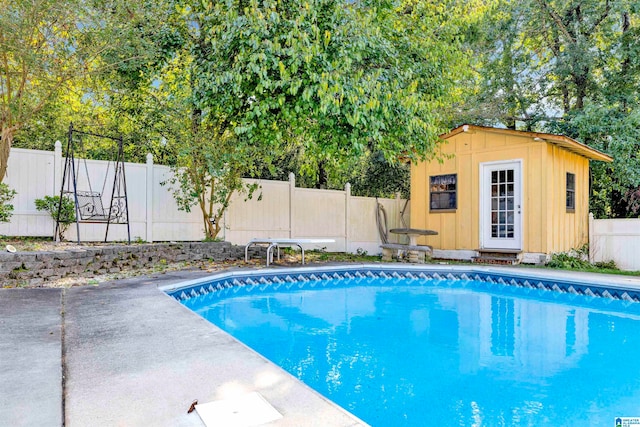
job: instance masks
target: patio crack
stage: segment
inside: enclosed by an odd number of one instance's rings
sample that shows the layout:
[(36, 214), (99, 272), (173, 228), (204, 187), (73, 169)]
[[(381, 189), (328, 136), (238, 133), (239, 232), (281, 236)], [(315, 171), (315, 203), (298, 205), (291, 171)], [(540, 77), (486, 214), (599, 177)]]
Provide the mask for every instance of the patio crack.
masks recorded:
[(64, 427), (66, 422), (66, 415), (65, 411), (66, 401), (66, 379), (67, 375), (66, 354), (65, 320), (65, 311), (66, 289), (63, 289), (61, 295), (61, 337), (60, 335), (61, 343), (61, 416), (62, 414), (61, 426)]

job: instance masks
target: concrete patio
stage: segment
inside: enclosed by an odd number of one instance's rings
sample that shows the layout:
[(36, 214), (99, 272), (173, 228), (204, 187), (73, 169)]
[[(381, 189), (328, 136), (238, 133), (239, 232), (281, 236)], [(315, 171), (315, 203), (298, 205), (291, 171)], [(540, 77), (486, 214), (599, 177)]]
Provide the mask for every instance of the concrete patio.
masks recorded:
[(182, 271), (154, 277), (129, 279), (110, 283), (66, 289), (0, 289), (0, 426), (204, 426), (197, 412), (186, 413), (195, 398), (200, 404), (257, 391), (284, 417), (268, 425), (287, 426), (354, 426), (365, 424), (309, 388), (287, 373), (158, 290), (157, 286), (198, 278), (207, 274), (199, 271)]

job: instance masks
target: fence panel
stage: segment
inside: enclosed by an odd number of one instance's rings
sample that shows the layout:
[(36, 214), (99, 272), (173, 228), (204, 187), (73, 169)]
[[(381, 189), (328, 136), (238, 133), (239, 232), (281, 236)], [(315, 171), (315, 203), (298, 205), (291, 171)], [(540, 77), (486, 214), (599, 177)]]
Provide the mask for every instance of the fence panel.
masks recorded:
[(13, 215), (10, 223), (0, 223), (0, 234), (15, 236), (49, 236), (53, 234), (53, 227), (51, 219), (47, 212), (37, 211), (35, 205), (35, 199), (54, 194), (59, 191), (59, 186), (54, 181), (56, 165), (54, 153), (46, 151), (18, 149), (12, 149), (8, 164), (7, 175), (4, 181), (8, 186), (17, 192), (11, 203), (14, 207)]
[[(336, 240), (334, 244), (321, 245), (331, 251), (355, 251), (359, 249), (372, 253), (379, 253), (380, 239), (376, 222), (377, 203), (375, 198), (351, 197), (349, 185), (344, 191), (295, 188), (295, 177), (291, 176), (289, 181), (247, 180), (248, 183), (259, 183), (259, 188), (251, 199), (245, 201), (246, 195), (235, 194), (224, 217), (221, 238), (236, 244), (244, 244), (255, 237), (327, 238)], [(145, 164), (125, 163), (131, 234), (132, 239), (151, 241), (197, 241), (203, 239), (204, 233), (200, 209), (195, 205), (189, 213), (179, 210), (172, 193), (172, 184), (164, 184), (172, 175), (171, 167), (154, 165), (150, 156)], [(14, 236), (52, 236), (55, 224), (48, 213), (35, 210), (34, 200), (49, 195), (59, 195), (62, 176), (63, 159), (60, 144), (56, 144), (56, 152), (34, 150), (12, 149), (5, 182), (18, 192), (13, 201), (15, 209), (10, 223), (0, 224), (0, 234)], [(79, 190), (101, 192), (104, 207), (108, 209), (113, 182), (113, 162), (79, 159), (76, 164)], [(387, 212), (387, 228), (402, 227), (399, 213), (406, 201), (398, 199), (378, 199)], [(80, 224), (80, 233), (82, 241), (103, 241), (107, 224), (96, 224)], [(116, 241), (126, 240), (126, 225), (111, 224), (109, 231), (109, 240)], [(72, 224), (65, 237), (71, 240), (76, 240), (76, 227)]]
[(152, 221), (152, 240), (148, 236), (145, 240), (162, 241), (195, 241), (202, 240), (204, 236), (204, 227), (199, 206), (192, 207), (191, 212), (187, 212), (179, 210), (172, 191), (173, 185), (166, 181), (172, 176), (171, 168), (166, 166), (154, 165), (153, 168), (152, 197), (153, 201), (150, 207), (152, 211), (151, 217)]
[(346, 195), (344, 191), (296, 188), (294, 192), (293, 211), (293, 237), (304, 238), (321, 238), (334, 239), (336, 243), (322, 244), (330, 251), (346, 251)]
[(590, 215), (590, 258), (591, 262), (605, 262), (613, 260), (620, 269), (631, 271), (640, 271), (640, 219), (604, 219), (594, 220)]
[(238, 244), (244, 244), (253, 238), (290, 238), (290, 183), (285, 181), (249, 180), (244, 181), (250, 184), (258, 184), (259, 188), (255, 191), (251, 199), (247, 199), (247, 195), (240, 193), (233, 196), (225, 216), (225, 228), (222, 234), (226, 241)]

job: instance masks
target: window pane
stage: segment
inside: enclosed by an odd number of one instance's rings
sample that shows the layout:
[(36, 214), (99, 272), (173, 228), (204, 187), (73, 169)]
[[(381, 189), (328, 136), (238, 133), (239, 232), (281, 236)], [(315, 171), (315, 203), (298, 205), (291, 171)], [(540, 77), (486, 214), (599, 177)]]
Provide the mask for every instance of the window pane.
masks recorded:
[(566, 207), (569, 211), (575, 209), (575, 174), (571, 173), (566, 173)]
[(567, 208), (572, 209), (576, 208), (575, 207), (575, 193), (570, 191), (568, 191), (566, 196), (567, 198), (566, 203)]
[(575, 174), (569, 173), (567, 173), (566, 180), (566, 185), (568, 190), (574, 190), (575, 188)]
[(507, 181), (510, 182), (514, 182), (514, 171), (511, 169), (507, 171)]
[(443, 209), (456, 209), (457, 191), (457, 174), (449, 174), (447, 175), (430, 176), (430, 181), (430, 209), (434, 210)]

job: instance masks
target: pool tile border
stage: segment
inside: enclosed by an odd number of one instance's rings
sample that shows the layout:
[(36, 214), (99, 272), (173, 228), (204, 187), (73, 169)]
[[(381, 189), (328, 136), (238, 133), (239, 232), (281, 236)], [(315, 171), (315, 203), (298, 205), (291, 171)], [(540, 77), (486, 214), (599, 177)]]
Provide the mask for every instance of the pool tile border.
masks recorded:
[(348, 266), (328, 266), (254, 270), (242, 270), (217, 274), (195, 281), (182, 283), (162, 290), (177, 300), (182, 301), (222, 290), (249, 286), (248, 290), (255, 291), (272, 290), (281, 286), (289, 288), (293, 286), (303, 287), (316, 281), (331, 279), (375, 278), (421, 280), (430, 279), (443, 280), (477, 281), (488, 285), (488, 288), (498, 286), (505, 289), (523, 288), (543, 292), (554, 292), (558, 295), (566, 294), (625, 301), (631, 303), (640, 302), (640, 288), (622, 285), (609, 285), (596, 282), (582, 282), (564, 277), (554, 277), (548, 274), (544, 275), (529, 272), (500, 270), (481, 268), (459, 268), (435, 266), (357, 265)]

